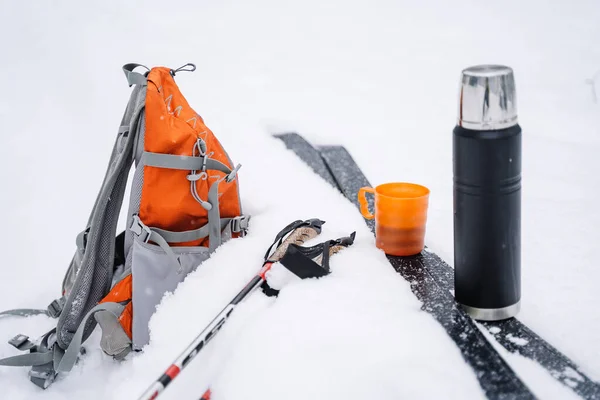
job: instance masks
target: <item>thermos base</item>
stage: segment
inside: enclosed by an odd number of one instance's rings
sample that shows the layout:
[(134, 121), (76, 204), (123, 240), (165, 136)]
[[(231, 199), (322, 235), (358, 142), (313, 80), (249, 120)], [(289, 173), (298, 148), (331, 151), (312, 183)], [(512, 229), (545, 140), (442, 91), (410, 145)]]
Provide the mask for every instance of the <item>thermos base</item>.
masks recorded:
[(472, 318), (476, 320), (489, 321), (494, 321), (506, 319), (513, 317), (519, 313), (520, 309), (520, 301), (510, 306), (499, 308), (480, 308), (472, 307), (461, 304), (461, 306)]

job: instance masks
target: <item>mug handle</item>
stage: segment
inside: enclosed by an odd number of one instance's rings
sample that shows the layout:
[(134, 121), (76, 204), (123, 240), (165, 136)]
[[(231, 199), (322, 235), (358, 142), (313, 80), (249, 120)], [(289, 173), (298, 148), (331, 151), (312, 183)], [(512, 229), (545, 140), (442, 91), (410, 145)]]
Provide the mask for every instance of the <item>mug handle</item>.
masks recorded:
[(370, 220), (374, 218), (374, 214), (369, 211), (368, 204), (366, 197), (366, 193), (370, 193), (374, 195), (375, 193), (374, 189), (370, 187), (363, 187), (359, 189), (358, 195), (358, 199), (360, 206), (360, 211), (364, 218)]

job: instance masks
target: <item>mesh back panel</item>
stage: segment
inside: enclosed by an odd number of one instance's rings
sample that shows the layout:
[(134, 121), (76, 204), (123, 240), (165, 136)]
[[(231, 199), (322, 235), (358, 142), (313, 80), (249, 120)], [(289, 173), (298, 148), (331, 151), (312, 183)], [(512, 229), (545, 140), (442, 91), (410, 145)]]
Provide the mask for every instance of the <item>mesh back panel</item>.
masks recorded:
[[(89, 230), (85, 252), (76, 279), (57, 324), (57, 341), (60, 347), (67, 348), (83, 317), (93, 307), (105, 296), (110, 288), (112, 278), (115, 236), (117, 223), (132, 160), (132, 150), (138, 128), (139, 115), (145, 103), (146, 88), (136, 86), (133, 91), (123, 117), (121, 124), (131, 127), (128, 135), (118, 139), (115, 143), (103, 184), (88, 222)], [(95, 325), (96, 321), (92, 318), (88, 322), (84, 331), (83, 340), (88, 338)]]
[[(134, 174), (129, 202), (129, 209), (127, 215), (127, 227), (131, 226), (133, 213), (134, 214), (138, 213), (141, 200), (141, 195), (144, 179), (144, 167), (142, 166), (136, 169)], [(135, 148), (136, 152), (135, 156), (136, 164), (140, 159), (144, 150), (145, 128), (145, 112), (142, 112), (136, 136), (136, 144)], [(126, 262), (126, 269), (131, 270), (131, 257), (130, 250), (133, 243), (133, 233), (127, 229), (125, 236), (125, 254), (127, 255)]]

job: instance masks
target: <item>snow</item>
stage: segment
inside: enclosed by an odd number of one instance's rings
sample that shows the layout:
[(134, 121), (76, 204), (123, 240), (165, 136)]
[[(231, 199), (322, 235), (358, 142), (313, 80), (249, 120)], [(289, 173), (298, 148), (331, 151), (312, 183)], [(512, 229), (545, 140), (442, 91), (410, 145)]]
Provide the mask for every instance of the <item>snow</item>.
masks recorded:
[(497, 327), (491, 327), (490, 329), (489, 327), (489, 332), (495, 335), (496, 334), (500, 332), (501, 332), (501, 328)]
[[(286, 2), (267, 0), (208, 3), (185, 1), (169, 3), (153, 1), (84, 3), (63, 1), (49, 3), (0, 2), (0, 36), (2, 88), (0, 99), (0, 167), (3, 258), (3, 278), (0, 282), (0, 308), (44, 307), (60, 294), (60, 284), (99, 189), (129, 91), (120, 67), (129, 62), (176, 67), (192, 61), (199, 67), (194, 73), (178, 73), (177, 80), (189, 102), (217, 135), (236, 163), (241, 163), (240, 178), (243, 208), (253, 216), (249, 236), (226, 244), (162, 302), (150, 324), (152, 344), (122, 364), (100, 352), (98, 331), (86, 343), (87, 355), (69, 375), (43, 392), (28, 382), (26, 369), (0, 367), (0, 385), (4, 399), (136, 398), (257, 271), (263, 254), (278, 230), (294, 219), (318, 217), (327, 221), (318, 241), (358, 232), (355, 245), (332, 258), (332, 274), (319, 280), (291, 281), (276, 300), (257, 293), (239, 306), (223, 329), (160, 398), (197, 399), (208, 383), (214, 390), (214, 399), (484, 398), (475, 377), (441, 327), (421, 309), (408, 284), (390, 268), (356, 209), (312, 172), (269, 134), (295, 130), (316, 144), (344, 144), (373, 184), (404, 180), (422, 183), (431, 189), (426, 245), (452, 265), (452, 205), (451, 132), (455, 122), (459, 70), (479, 63), (504, 63), (515, 70), (520, 124), (523, 129), (523, 295), (520, 319), (581, 366), (583, 371), (600, 381), (600, 324), (597, 255), (599, 241), (600, 104), (595, 103), (590, 78), (600, 94), (599, 2), (591, 0), (570, 3), (508, 0), (502, 2), (320, 1)], [(515, 354), (504, 356), (540, 398), (570, 398), (574, 394), (537, 365)], [(0, 320), (0, 357), (16, 354), (5, 341), (20, 333), (35, 337), (49, 330), (55, 321), (40, 316)]]
[(513, 343), (519, 346), (524, 346), (528, 344), (529, 342), (527, 339), (516, 337), (510, 334), (509, 334), (505, 336), (507, 337), (507, 339)]
[(478, 324), (479, 328), (493, 345), (496, 350), (500, 353), (520, 377), (527, 377), (526, 384), (536, 397), (542, 399), (579, 399), (580, 397), (553, 378), (551, 374), (533, 361), (516, 354), (509, 352), (496, 342), (490, 334)]

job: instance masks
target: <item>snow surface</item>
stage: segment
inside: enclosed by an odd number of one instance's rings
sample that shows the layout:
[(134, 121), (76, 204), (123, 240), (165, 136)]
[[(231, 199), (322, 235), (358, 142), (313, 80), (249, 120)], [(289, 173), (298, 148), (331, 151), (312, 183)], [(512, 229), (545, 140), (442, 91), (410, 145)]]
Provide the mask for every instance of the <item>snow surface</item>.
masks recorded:
[[(43, 392), (28, 382), (26, 368), (0, 368), (2, 399), (135, 398), (163, 370), (257, 270), (263, 253), (277, 231), (293, 219), (318, 217), (327, 221), (320, 241), (357, 231), (356, 245), (332, 258), (332, 275), (322, 279), (289, 283), (276, 300), (257, 294), (241, 305), (221, 332), (160, 398), (196, 399), (210, 382), (216, 399), (316, 399), (483, 398), (475, 377), (441, 327), (423, 311), (404, 280), (391, 270), (355, 208), (309, 170), (269, 134), (293, 129), (317, 144), (344, 144), (373, 184), (401, 180), (420, 182), (432, 190), (426, 245), (452, 264), (452, 204), (451, 131), (455, 123), (459, 70), (473, 64), (502, 63), (515, 68), (520, 123), (523, 129), (523, 300), (519, 318), (579, 364), (589, 374), (600, 381), (600, 323), (597, 256), (599, 236), (600, 104), (594, 103), (592, 85), (586, 83), (600, 68), (600, 3), (594, 0), (573, 2), (508, 0), (500, 2), (323, 1), (119, 2), (113, 0), (89, 4), (67, 1), (29, 3), (0, 0), (0, 70), (3, 94), (0, 99), (0, 180), (4, 189), (1, 204), (4, 277), (0, 282), (0, 309), (44, 306), (59, 295), (61, 280), (75, 249), (75, 235), (84, 227), (101, 182), (129, 91), (120, 67), (129, 62), (176, 67), (193, 61), (198, 71), (178, 75), (177, 84), (241, 167), (240, 176), (243, 206), (253, 217), (249, 236), (228, 243), (162, 303), (151, 322), (152, 341), (145, 351), (120, 364), (100, 352), (97, 333), (87, 341), (88, 356), (65, 378)], [(540, 398), (570, 398), (572, 392), (552, 379), (545, 370), (518, 355), (506, 354), (506, 359)], [(19, 332), (35, 337), (50, 328), (54, 321), (41, 317), (0, 320), (0, 357), (16, 354), (6, 341)], [(600, 98), (600, 75), (594, 85)]]

